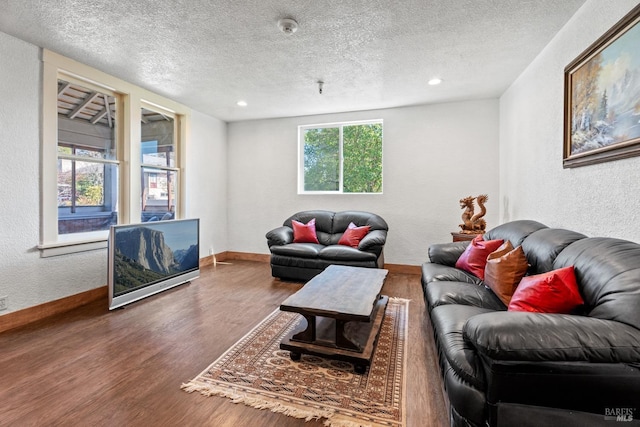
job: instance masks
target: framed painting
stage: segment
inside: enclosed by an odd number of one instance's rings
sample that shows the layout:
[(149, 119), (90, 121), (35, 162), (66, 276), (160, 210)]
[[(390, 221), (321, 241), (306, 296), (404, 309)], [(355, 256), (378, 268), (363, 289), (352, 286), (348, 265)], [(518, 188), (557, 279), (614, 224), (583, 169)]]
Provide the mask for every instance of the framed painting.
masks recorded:
[(640, 155), (640, 4), (628, 14), (565, 68), (565, 97), (564, 144), (563, 167), (567, 168), (576, 167)]

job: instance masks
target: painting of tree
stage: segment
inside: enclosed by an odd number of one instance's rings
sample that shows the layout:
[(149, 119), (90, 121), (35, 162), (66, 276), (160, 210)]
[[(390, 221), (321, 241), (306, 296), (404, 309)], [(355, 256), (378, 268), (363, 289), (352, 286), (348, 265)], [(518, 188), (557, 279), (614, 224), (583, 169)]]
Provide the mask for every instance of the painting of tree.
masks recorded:
[(589, 49), (565, 69), (569, 93), (567, 97), (568, 105), (567, 141), (565, 141), (565, 158), (573, 156), (581, 157), (586, 154), (614, 150), (621, 146), (640, 144), (640, 48), (640, 23), (640, 9), (638, 7), (602, 38), (606, 40)]

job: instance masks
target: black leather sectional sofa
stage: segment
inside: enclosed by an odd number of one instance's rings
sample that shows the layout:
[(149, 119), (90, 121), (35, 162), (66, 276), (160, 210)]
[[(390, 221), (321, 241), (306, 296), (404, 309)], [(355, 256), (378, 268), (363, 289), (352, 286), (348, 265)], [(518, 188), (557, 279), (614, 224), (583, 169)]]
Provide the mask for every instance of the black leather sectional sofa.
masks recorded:
[(588, 237), (574, 231), (550, 228), (538, 222), (523, 220), (503, 224), (485, 233), (484, 240), (509, 240), (515, 248), (521, 244), (529, 264), (528, 275), (533, 275), (573, 265), (579, 290), (585, 303), (578, 312), (570, 314), (549, 314), (509, 311), (500, 299), (476, 277), (454, 266), (469, 242), (458, 242), (432, 245), (429, 249), (429, 261), (422, 266), (422, 286), (437, 347), (444, 386), (450, 405), (451, 426), (597, 426), (620, 425), (614, 421), (626, 421), (625, 425), (634, 425), (640, 421), (640, 244), (614, 238)]
[[(335, 264), (360, 267), (382, 268), (384, 264), (384, 258), (383, 251), (388, 229), (387, 223), (379, 216), (372, 213), (360, 211), (347, 211), (335, 212), (323, 210), (310, 210), (296, 213), (285, 220), (282, 226), (276, 228), (266, 234), (267, 241), (271, 254), (271, 262), (272, 275), (279, 278), (302, 281), (307, 281), (324, 270), (328, 265)], [(318, 243), (294, 243), (293, 220), (306, 224), (314, 218)], [(338, 244), (344, 232), (351, 223), (357, 226), (369, 226), (370, 230), (356, 248)]]

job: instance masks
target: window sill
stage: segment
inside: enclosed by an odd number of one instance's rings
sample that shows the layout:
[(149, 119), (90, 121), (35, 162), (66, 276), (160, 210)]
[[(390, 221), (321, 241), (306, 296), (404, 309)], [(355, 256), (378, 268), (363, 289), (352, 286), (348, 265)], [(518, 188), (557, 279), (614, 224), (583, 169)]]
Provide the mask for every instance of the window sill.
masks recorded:
[(329, 191), (299, 191), (297, 194), (302, 196), (307, 195), (343, 195), (347, 196), (358, 195), (383, 195), (383, 192), (349, 192)]
[(57, 242), (40, 244), (36, 247), (40, 250), (40, 257), (43, 258), (95, 250), (107, 248), (108, 231), (97, 231), (99, 232), (82, 233), (78, 233), (70, 235), (60, 235)]

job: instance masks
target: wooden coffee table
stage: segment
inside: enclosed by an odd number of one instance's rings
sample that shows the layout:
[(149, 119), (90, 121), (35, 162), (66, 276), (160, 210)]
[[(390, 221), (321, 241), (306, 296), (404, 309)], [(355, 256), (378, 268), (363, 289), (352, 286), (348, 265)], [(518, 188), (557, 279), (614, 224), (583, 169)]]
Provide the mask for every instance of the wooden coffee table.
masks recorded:
[(297, 328), (283, 339), (279, 348), (290, 351), (292, 360), (299, 360), (302, 354), (310, 354), (354, 363), (356, 373), (364, 373), (371, 361), (389, 297), (379, 295), (388, 271), (383, 269), (354, 267), (331, 265), (304, 285), (302, 289), (285, 300), (280, 306), (280, 310), (298, 313), (303, 316)]

